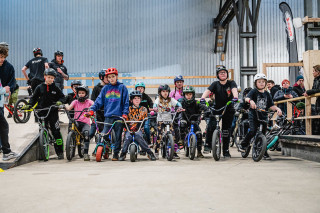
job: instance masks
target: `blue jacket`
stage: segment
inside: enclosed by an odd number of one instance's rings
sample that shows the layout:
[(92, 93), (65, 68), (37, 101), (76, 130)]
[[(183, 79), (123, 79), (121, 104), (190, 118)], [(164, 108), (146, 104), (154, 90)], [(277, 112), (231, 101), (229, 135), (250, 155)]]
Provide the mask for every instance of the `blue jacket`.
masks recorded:
[(113, 115), (122, 116), (123, 114), (127, 115), (129, 112), (129, 98), (128, 91), (126, 87), (123, 83), (117, 82), (116, 85), (111, 85), (110, 83), (104, 86), (99, 95), (95, 101), (93, 107), (92, 105), (90, 110), (95, 111), (99, 110), (103, 105), (104, 107), (104, 114), (105, 118), (109, 117), (109, 118)]
[(1, 83), (3, 87), (8, 86), (10, 87), (10, 92), (13, 93), (15, 89), (16, 85), (15, 72), (14, 68), (6, 59), (1, 67), (0, 65), (0, 75)]

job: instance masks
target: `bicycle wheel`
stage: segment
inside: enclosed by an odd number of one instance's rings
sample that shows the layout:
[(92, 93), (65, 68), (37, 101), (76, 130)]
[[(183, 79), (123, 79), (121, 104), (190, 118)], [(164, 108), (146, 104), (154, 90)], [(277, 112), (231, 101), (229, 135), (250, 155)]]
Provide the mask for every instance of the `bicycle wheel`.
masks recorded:
[(98, 146), (96, 153), (96, 160), (97, 162), (101, 162), (103, 151), (103, 146)]
[(190, 137), (190, 150), (189, 159), (192, 160), (194, 159), (196, 151), (196, 138), (194, 134), (193, 133)]
[(261, 160), (266, 150), (267, 146), (267, 142), (266, 138), (263, 134), (259, 134), (256, 138), (253, 144), (252, 151), (252, 157), (255, 162), (257, 162)]
[(231, 135), (229, 145), (231, 147), (235, 146), (234, 145), (234, 141), (236, 140), (235, 137), (237, 136)]
[(23, 110), (21, 110), (22, 108), (23, 107), (29, 103), (25, 100), (23, 99), (21, 99), (17, 101), (14, 107), (14, 112), (13, 116), (15, 117), (15, 121), (17, 121), (19, 123), (24, 123), (28, 122), (28, 121), (30, 118), (31, 112), (26, 112)]
[(212, 152), (213, 158), (216, 160), (214, 161), (218, 161), (220, 160), (221, 152), (220, 134), (221, 133), (217, 130), (216, 130), (213, 132), (212, 141)]
[(48, 161), (49, 157), (49, 147), (48, 134), (46, 130), (42, 129), (40, 132), (39, 139), (39, 156), (40, 160)]
[(161, 154), (162, 158), (166, 158), (167, 154), (166, 152), (167, 148), (165, 141), (166, 140), (166, 136), (162, 138), (161, 145), (160, 144), (161, 148)]
[(76, 145), (75, 146), (76, 142), (76, 134), (73, 130), (69, 132), (67, 137), (66, 144), (66, 156), (69, 161), (71, 161), (74, 156)]
[(135, 162), (137, 158), (136, 159), (137, 155), (136, 154), (137, 150), (136, 146), (132, 144), (131, 144), (129, 148), (130, 157), (130, 161), (133, 162)]
[(168, 134), (167, 137), (167, 150), (166, 148), (167, 153), (166, 156), (167, 154), (167, 159), (168, 161), (172, 161), (175, 149), (174, 142), (172, 134)]
[(84, 139), (82, 138), (80, 140), (80, 144), (77, 146), (78, 150), (78, 154), (80, 158), (83, 158), (84, 156)]
[(187, 141), (185, 141), (184, 146), (185, 153), (185, 157), (189, 157), (189, 149)]

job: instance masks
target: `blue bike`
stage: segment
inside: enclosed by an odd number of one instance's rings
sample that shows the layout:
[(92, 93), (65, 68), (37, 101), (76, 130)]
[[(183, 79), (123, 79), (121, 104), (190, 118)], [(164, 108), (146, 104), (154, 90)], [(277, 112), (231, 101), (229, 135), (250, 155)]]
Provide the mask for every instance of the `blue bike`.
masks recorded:
[[(194, 131), (194, 126), (195, 124), (199, 125), (200, 124), (200, 120), (201, 114), (194, 114), (189, 117), (187, 115), (185, 112), (183, 112), (188, 123), (191, 123), (191, 126), (189, 127), (189, 131), (184, 140), (184, 144), (185, 154), (186, 157), (189, 157), (190, 160), (193, 160), (195, 157), (197, 145), (197, 139), (196, 135)], [(197, 118), (196, 120), (192, 120), (192, 118)]]

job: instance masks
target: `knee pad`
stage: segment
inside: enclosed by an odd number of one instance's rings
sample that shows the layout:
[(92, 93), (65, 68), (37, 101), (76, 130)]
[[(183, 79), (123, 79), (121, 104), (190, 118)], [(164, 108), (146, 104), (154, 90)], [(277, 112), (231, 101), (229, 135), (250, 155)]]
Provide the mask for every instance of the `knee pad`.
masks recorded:
[(90, 139), (89, 135), (89, 131), (87, 130), (86, 129), (83, 133), (85, 142), (86, 141), (89, 141)]
[(56, 144), (59, 145), (63, 145), (63, 140), (61, 139), (56, 139)]

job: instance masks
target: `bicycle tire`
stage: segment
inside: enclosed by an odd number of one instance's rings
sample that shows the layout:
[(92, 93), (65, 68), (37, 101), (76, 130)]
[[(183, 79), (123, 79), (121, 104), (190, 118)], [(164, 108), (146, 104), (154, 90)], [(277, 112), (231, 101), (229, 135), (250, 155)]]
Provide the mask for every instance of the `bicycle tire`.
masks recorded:
[(189, 157), (189, 149), (187, 141), (185, 141), (184, 146), (185, 153), (185, 157)]
[(220, 160), (221, 152), (221, 151), (220, 134), (218, 130), (216, 130), (213, 132), (212, 141), (212, 152), (213, 158), (216, 160), (214, 161), (218, 161)]
[(84, 157), (84, 140), (82, 137), (80, 140), (80, 144), (77, 146), (78, 152), (79, 157), (82, 158)]
[[(161, 141), (161, 154), (162, 158), (166, 158), (167, 154), (166, 155), (167, 150), (166, 152), (167, 148), (166, 143), (163, 141)], [(162, 139), (162, 140), (166, 139), (166, 137)]]
[(67, 137), (66, 144), (66, 156), (69, 161), (71, 161), (74, 156), (74, 154), (76, 146), (75, 139), (76, 141), (76, 134), (73, 130), (69, 132)]
[(130, 161), (133, 162), (135, 162), (137, 158), (136, 151), (137, 153), (137, 149), (135, 145), (131, 144), (129, 148), (130, 157)]
[(167, 147), (166, 152), (167, 152), (166, 156), (167, 154), (167, 159), (168, 161), (172, 161), (174, 155), (175, 149), (174, 142), (172, 134), (168, 134), (167, 137)]
[(25, 123), (29, 121), (31, 114), (31, 112), (21, 112), (21, 108), (29, 103), (26, 100), (22, 99), (21, 99), (17, 101), (14, 107), (14, 115), (13, 115), (18, 123)]
[(252, 149), (252, 157), (255, 162), (257, 162), (261, 160), (263, 156), (266, 151), (267, 146), (267, 142), (266, 138), (263, 134), (259, 134), (256, 138), (253, 144)]
[(101, 162), (103, 151), (103, 146), (98, 146), (96, 153), (96, 162)]
[(42, 129), (40, 132), (39, 139), (39, 159), (41, 160), (48, 161), (49, 157), (49, 149), (48, 134), (46, 130)]
[(192, 160), (195, 158), (196, 150), (196, 145), (197, 147), (196, 142), (197, 144), (196, 138), (194, 134), (193, 133), (190, 137), (190, 148), (189, 148), (190, 150), (189, 159)]

